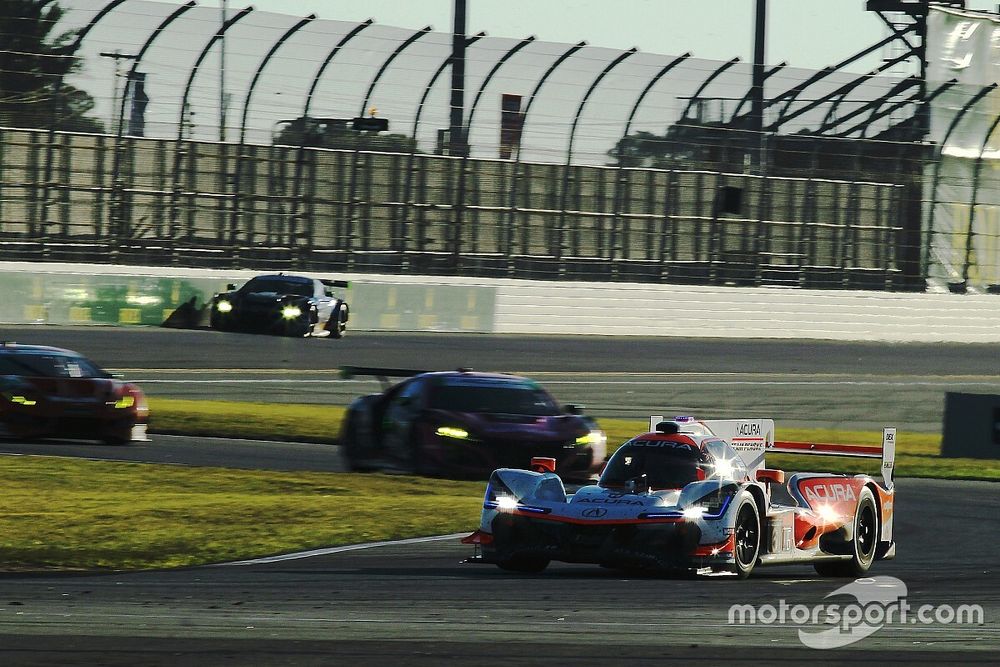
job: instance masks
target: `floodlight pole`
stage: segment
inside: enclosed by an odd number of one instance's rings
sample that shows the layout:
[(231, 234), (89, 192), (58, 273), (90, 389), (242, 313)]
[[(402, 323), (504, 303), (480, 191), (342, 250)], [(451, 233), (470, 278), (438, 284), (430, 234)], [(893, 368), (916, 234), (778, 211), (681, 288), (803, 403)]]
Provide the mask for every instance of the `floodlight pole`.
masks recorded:
[(466, 35), (467, 31), (467, 0), (454, 0), (454, 22), (452, 40), (451, 73), (450, 116), (449, 154), (461, 156), (468, 150), (467, 144), (463, 132), (466, 48), (468, 44)]
[(755, 166), (760, 170), (764, 164), (763, 119), (764, 101), (765, 67), (766, 27), (767, 0), (756, 0), (754, 46), (754, 53), (752, 71), (750, 127), (756, 138), (756, 150), (752, 152), (755, 157)]

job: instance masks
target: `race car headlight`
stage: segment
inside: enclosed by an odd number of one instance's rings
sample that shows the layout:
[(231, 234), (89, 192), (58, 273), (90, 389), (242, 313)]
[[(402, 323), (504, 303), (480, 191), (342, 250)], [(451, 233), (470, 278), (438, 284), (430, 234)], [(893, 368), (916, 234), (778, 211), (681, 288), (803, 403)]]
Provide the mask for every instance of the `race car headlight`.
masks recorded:
[(126, 409), (134, 406), (136, 401), (134, 397), (130, 395), (127, 395), (120, 398), (113, 404), (114, 408), (119, 409)]
[(35, 406), (37, 402), (22, 395), (13, 395), (9, 397), (10, 402), (21, 405), (28, 406)]
[(302, 313), (301, 309), (297, 306), (289, 305), (282, 308), (281, 314), (284, 319), (294, 319), (300, 317)]
[(604, 432), (599, 430), (595, 430), (581, 436), (577, 437), (575, 443), (579, 446), (601, 446), (606, 444), (606, 436)]
[(216, 308), (218, 312), (225, 313), (231, 312), (233, 309), (231, 302), (225, 300), (221, 300), (216, 303)]
[(700, 505), (688, 506), (683, 511), (683, 515), (685, 519), (693, 520), (701, 518), (707, 511), (706, 507)]
[(442, 437), (457, 439), (468, 439), (469, 435), (468, 431), (459, 427), (441, 426), (436, 429), (435, 434)]
[(736, 490), (735, 485), (726, 485), (705, 495), (686, 506), (683, 511), (684, 516), (689, 519), (706, 518), (719, 518), (726, 510)]

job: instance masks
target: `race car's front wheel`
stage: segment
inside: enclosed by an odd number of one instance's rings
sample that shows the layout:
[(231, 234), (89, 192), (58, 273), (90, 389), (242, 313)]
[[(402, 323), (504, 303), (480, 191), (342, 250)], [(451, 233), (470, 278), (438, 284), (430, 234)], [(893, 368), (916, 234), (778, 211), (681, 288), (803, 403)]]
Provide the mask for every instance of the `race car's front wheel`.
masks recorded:
[(756, 564), (759, 555), (761, 538), (760, 521), (757, 506), (752, 497), (748, 493), (742, 500), (736, 511), (736, 518), (734, 528), (734, 562), (731, 570), (741, 579), (748, 577)]
[(842, 577), (858, 577), (868, 572), (874, 560), (879, 536), (879, 521), (876, 503), (872, 491), (866, 487), (861, 492), (856, 509), (853, 525), (853, 537), (851, 541), (851, 560), (815, 563), (814, 567), (818, 574), (825, 576)]
[(546, 569), (551, 560), (545, 558), (528, 556), (516, 556), (506, 559), (502, 559), (496, 563), (499, 568), (508, 571), (523, 573), (539, 573)]

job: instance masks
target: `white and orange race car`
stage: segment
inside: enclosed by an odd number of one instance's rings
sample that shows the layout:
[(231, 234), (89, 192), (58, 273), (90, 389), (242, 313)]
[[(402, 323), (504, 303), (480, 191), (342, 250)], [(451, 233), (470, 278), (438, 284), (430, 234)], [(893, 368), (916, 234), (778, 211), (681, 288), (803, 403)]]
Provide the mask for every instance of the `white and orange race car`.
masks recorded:
[[(627, 441), (612, 456), (597, 482), (568, 495), (561, 479), (553, 473), (550, 459), (533, 459), (533, 470), (501, 468), (492, 473), (486, 491), (479, 530), (462, 540), (477, 550), (469, 562), (491, 563), (510, 571), (539, 572), (553, 560), (634, 569), (730, 572), (746, 578), (756, 566), (812, 563), (819, 574), (831, 576), (861, 576), (878, 560), (891, 559), (896, 551), (893, 536), (895, 428), (884, 428), (881, 447), (774, 442), (774, 420), (763, 419), (699, 421), (687, 416), (670, 419), (650, 418), (650, 430)], [(881, 458), (881, 480), (865, 475), (799, 472), (791, 474), (765, 467), (765, 454), (773, 452)]]

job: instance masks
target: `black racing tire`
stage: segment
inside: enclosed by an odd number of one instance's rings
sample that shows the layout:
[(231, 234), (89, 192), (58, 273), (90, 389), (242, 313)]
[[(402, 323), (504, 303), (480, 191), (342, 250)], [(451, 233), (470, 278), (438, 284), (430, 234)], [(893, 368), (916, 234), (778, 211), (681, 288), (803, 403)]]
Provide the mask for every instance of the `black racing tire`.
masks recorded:
[(499, 568), (506, 571), (532, 574), (539, 573), (545, 570), (549, 564), (550, 560), (542, 557), (530, 556), (517, 556), (500, 560), (496, 563)]
[(866, 574), (874, 563), (880, 531), (879, 517), (874, 496), (870, 488), (866, 487), (860, 492), (853, 523), (853, 536), (851, 542), (851, 559), (847, 560), (819, 562), (814, 564), (814, 568), (819, 575), (834, 577), (858, 577)]
[(357, 415), (349, 412), (346, 418), (346, 422), (339, 443), (344, 454), (348, 469), (355, 472), (363, 471), (364, 467), (361, 464), (362, 458), (360, 450), (361, 443), (359, 441), (357, 429)]
[(210, 317), (210, 328), (214, 330), (224, 331), (228, 331), (230, 329), (224, 319), (218, 316), (215, 312), (213, 306), (213, 311)]
[(731, 570), (741, 579), (748, 578), (759, 558), (762, 533), (759, 513), (756, 503), (751, 495), (748, 493), (743, 496), (736, 509), (734, 527), (734, 560)]
[(330, 332), (330, 337), (334, 339), (342, 339), (346, 333), (347, 324), (349, 317), (349, 309), (347, 303), (342, 303), (333, 310), (327, 327)]

